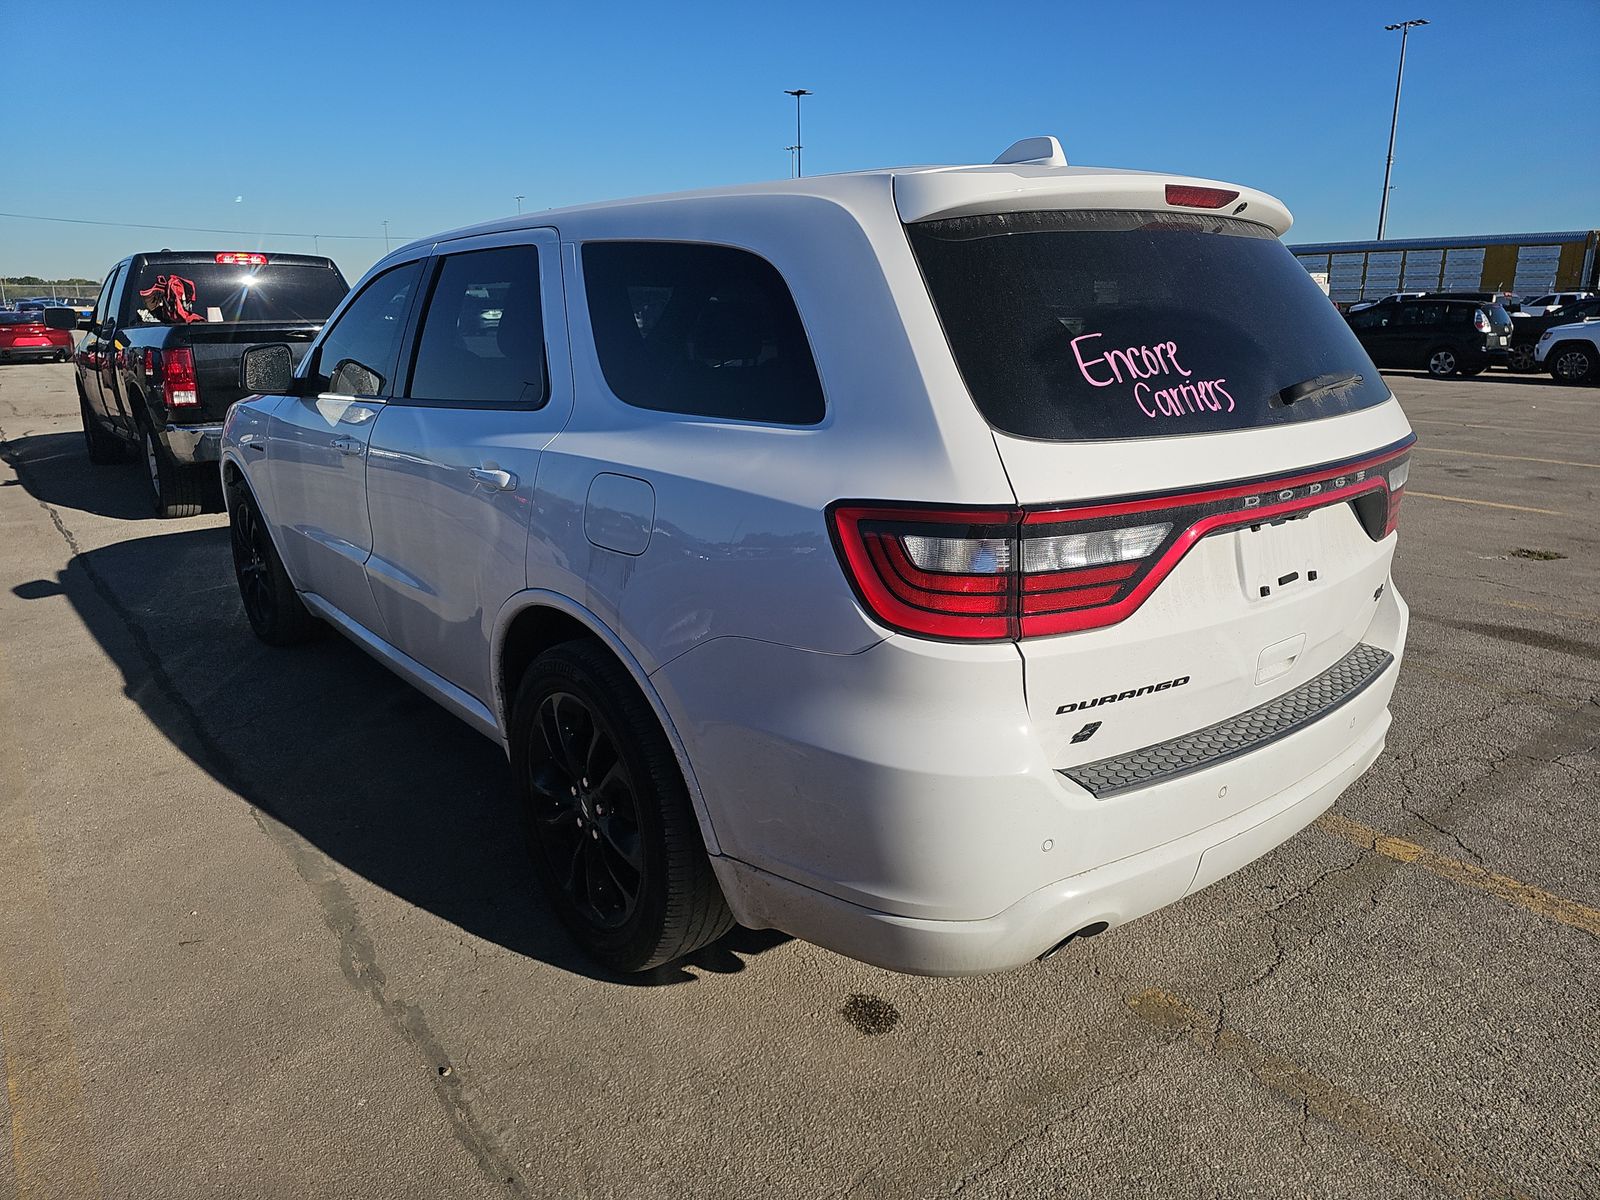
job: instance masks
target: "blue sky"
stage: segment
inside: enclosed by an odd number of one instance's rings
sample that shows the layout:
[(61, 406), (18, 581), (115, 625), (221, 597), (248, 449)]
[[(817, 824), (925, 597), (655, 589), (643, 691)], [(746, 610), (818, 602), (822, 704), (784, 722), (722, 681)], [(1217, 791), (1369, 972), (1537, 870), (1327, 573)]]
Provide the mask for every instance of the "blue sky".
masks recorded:
[(99, 228), (0, 218), (0, 274), (100, 276), (122, 254), (159, 246), (312, 251), (310, 238), (258, 237), (261, 230), (367, 235), (372, 241), (320, 241), (353, 279), (383, 252), (383, 220), (399, 240), (513, 212), (520, 192), (526, 211), (617, 196), (787, 176), (794, 104), (782, 89), (804, 86), (807, 174), (905, 163), (987, 161), (1020, 136), (1057, 133), (1072, 162), (1187, 172), (1246, 183), (1282, 196), (1298, 219), (1289, 242), (1372, 237), (1381, 184), (1399, 38), (1382, 25), (1414, 16), (1433, 20), (1410, 39), (1388, 235), (1398, 237), (1600, 227), (1600, 2), (1553, 0), (1521, 5), (1473, 0), (1348, 0), (1320, 3), (1041, 3), (1000, 8), (970, 3), (635, 3), (285, 4), (162, 2), (127, 22), (127, 3), (0, 3), (7, 115), (0, 123), (0, 212), (253, 231), (241, 236)]

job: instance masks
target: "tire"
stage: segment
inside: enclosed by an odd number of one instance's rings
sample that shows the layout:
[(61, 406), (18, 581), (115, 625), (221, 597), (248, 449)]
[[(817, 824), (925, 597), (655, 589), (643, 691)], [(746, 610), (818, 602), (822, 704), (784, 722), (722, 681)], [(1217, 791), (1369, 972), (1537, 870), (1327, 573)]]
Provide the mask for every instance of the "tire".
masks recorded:
[(1590, 343), (1573, 341), (1559, 344), (1551, 349), (1546, 356), (1546, 364), (1553, 378), (1558, 382), (1571, 385), (1600, 382), (1600, 352)]
[(95, 465), (108, 465), (127, 461), (127, 455), (124, 443), (113, 435), (105, 431), (91, 413), (80, 383), (79, 388), (80, 415), (89, 462)]
[(203, 512), (206, 480), (198, 466), (177, 463), (146, 424), (141, 423), (142, 448), (155, 512), (161, 518), (180, 518), (198, 515)]
[(1429, 351), (1425, 361), (1428, 372), (1432, 377), (1443, 379), (1457, 376), (1460, 366), (1460, 358), (1456, 351), (1448, 346), (1440, 346)]
[(305, 642), (319, 635), (325, 627), (305, 606), (289, 578), (252, 497), (242, 484), (234, 494), (230, 514), (230, 536), (236, 579), (247, 618), (256, 637), (267, 645), (288, 646)]
[(1505, 364), (1509, 371), (1521, 373), (1530, 373), (1539, 370), (1539, 365), (1534, 357), (1534, 345), (1530, 343), (1513, 344), (1509, 351)]
[(552, 647), (530, 665), (519, 685), (512, 710), (511, 759), (535, 871), (562, 924), (589, 955), (616, 972), (635, 974), (672, 962), (715, 940), (733, 926), (733, 920), (712, 870), (678, 763), (659, 721), (622, 665), (598, 644), (576, 640)]

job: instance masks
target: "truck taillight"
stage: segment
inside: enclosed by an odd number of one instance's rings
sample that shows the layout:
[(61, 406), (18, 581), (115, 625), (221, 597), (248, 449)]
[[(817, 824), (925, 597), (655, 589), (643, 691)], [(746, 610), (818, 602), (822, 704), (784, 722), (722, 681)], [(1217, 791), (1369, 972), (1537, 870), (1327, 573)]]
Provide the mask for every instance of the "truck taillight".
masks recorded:
[(195, 407), (199, 404), (195, 366), (192, 351), (186, 347), (161, 351), (146, 349), (144, 363), (146, 375), (154, 386), (163, 391), (166, 406), (170, 408)]
[(860, 601), (875, 621), (901, 632), (950, 641), (1005, 641), (1106, 627), (1125, 619), (1143, 603), (1195, 543), (1212, 533), (1283, 519), (1316, 508), (1349, 502), (1367, 535), (1379, 541), (1395, 529), (1413, 437), (1379, 455), (1286, 477), (1273, 477), (1186, 493), (1044, 508), (961, 508), (849, 501), (829, 506), (829, 521), (837, 552)]
[(239, 265), (262, 266), (267, 265), (268, 260), (265, 254), (245, 252), (223, 252), (215, 254), (215, 263), (225, 265)]

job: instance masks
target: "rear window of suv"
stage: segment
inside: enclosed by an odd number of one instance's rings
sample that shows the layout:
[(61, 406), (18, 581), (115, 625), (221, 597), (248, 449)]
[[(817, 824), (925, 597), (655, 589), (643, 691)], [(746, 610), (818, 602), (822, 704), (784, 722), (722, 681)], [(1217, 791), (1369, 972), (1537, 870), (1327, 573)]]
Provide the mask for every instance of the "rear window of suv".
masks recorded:
[(1265, 226), (1224, 217), (1129, 211), (1050, 211), (963, 217), (910, 224), (908, 234), (964, 380), (982, 414), (997, 430), (1028, 438), (1066, 441), (1128, 439), (1240, 430), (1339, 415), (1385, 402), (1390, 392), (1342, 316), (1284, 245)]
[(131, 325), (159, 325), (198, 323), (271, 322), (276, 323), (323, 322), (344, 297), (349, 287), (334, 266), (313, 263), (275, 262), (269, 260), (265, 265), (247, 266), (204, 261), (147, 263), (133, 285), (131, 300)]

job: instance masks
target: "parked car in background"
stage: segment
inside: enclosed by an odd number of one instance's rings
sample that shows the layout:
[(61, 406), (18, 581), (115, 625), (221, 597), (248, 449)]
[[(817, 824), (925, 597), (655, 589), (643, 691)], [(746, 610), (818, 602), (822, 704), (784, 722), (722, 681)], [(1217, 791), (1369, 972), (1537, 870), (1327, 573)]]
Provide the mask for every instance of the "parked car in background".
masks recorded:
[(1541, 369), (1535, 355), (1535, 350), (1544, 334), (1555, 327), (1600, 317), (1600, 297), (1571, 301), (1562, 307), (1548, 310), (1542, 315), (1525, 317), (1518, 313), (1514, 318), (1511, 344), (1505, 364), (1510, 371), (1531, 372)]
[(1348, 306), (1346, 312), (1352, 312), (1363, 311), (1381, 304), (1397, 303), (1402, 300), (1421, 297), (1427, 293), (1420, 291), (1413, 292), (1397, 292), (1375, 300), (1357, 302)]
[(72, 356), (74, 343), (73, 332), (77, 324), (77, 314), (64, 306), (40, 310), (0, 311), (0, 362), (23, 360), (43, 360), (68, 361)]
[(1559, 325), (1543, 332), (1535, 351), (1536, 362), (1549, 372), (1556, 381), (1567, 384), (1600, 384), (1600, 320), (1588, 320), (1576, 323)]
[(246, 347), (264, 341), (288, 345), (297, 359), (349, 288), (334, 262), (324, 257), (236, 252), (164, 252), (135, 254), (115, 266), (105, 280), (76, 356), (78, 393), (84, 434), (91, 462), (105, 465), (142, 452), (157, 513), (168, 517), (196, 515), (215, 486), (221, 424), (230, 404), (245, 394), (239, 380), (239, 361)]
[(614, 970), (641, 971), (685, 955), (738, 922), (785, 931), (890, 969), (949, 975), (1008, 968), (1182, 898), (1276, 846), (1323, 812), (1381, 753), (1408, 618), (1389, 573), (1413, 435), (1398, 403), (1341, 317), (1278, 239), (1291, 222), (1280, 201), (1249, 188), (1154, 173), (1067, 167), (1055, 139), (1029, 139), (990, 165), (829, 175), (525, 215), (427, 238), (376, 263), (293, 371), (288, 345), (247, 350), (242, 368), (253, 395), (232, 407), (223, 434), (223, 473), (243, 612), (261, 639), (283, 645), (330, 624), (506, 750), (544, 890), (577, 942)]
[(1597, 293), (1593, 291), (1569, 291), (1565, 292), (1550, 293), (1527, 299), (1522, 304), (1520, 312), (1529, 316), (1542, 316), (1554, 309), (1563, 308), (1577, 302), (1597, 298)]
[(1493, 363), (1503, 361), (1511, 343), (1512, 318), (1500, 306), (1476, 301), (1428, 297), (1384, 303), (1345, 315), (1350, 327), (1378, 367), (1425, 369), (1434, 377), (1476, 376)]

